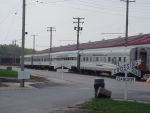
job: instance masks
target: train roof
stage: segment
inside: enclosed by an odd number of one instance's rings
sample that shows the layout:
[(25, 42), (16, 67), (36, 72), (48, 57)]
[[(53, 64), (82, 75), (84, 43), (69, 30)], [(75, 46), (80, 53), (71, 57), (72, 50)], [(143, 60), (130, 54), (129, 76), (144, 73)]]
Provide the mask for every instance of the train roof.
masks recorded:
[(127, 47), (123, 46), (125, 47), (117, 47), (105, 48), (93, 49), (89, 49), (81, 51), (80, 54), (89, 54), (90, 55), (91, 54), (97, 56), (97, 55), (100, 56), (106, 56), (111, 54), (111, 55), (115, 54), (116, 56), (116, 54), (121, 55), (129, 55), (131, 51), (134, 47), (129, 46)]
[[(97, 41), (93, 42), (83, 43), (79, 44), (79, 48), (80, 50), (91, 49), (104, 48), (117, 47), (124, 46), (125, 44), (125, 39), (124, 37), (122, 38), (118, 38), (106, 40)], [(128, 46), (139, 45), (141, 45), (150, 44), (150, 34), (139, 34), (141, 35), (131, 36), (129, 37), (127, 42)], [(76, 50), (76, 44), (72, 45), (69, 45), (57, 47), (53, 47), (52, 50), (53, 54), (55, 52), (68, 51), (72, 51)], [(45, 49), (47, 50), (43, 50), (36, 53), (38, 54), (45, 53), (49, 53), (49, 49)]]

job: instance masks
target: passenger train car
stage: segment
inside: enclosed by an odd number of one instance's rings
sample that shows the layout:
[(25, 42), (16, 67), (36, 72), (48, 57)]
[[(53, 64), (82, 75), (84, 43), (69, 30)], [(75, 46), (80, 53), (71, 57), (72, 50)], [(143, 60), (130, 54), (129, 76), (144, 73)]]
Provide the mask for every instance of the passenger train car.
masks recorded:
[[(150, 73), (150, 44), (145, 44), (143, 45), (136, 45), (125, 47), (126, 46), (114, 47), (102, 48), (92, 49), (88, 49), (77, 51), (68, 51), (56, 52), (49, 54), (50, 53), (44, 54), (40, 54), (26, 55), (25, 58), (25, 67), (29, 68), (48, 69), (54, 69), (54, 70), (62, 67), (67, 68), (73, 71), (75, 71), (77, 68), (77, 58), (79, 61), (80, 70), (81, 72), (85, 71), (102, 72), (106, 72), (110, 74), (111, 76), (111, 71), (115, 68), (123, 64), (124, 63), (129, 63), (136, 60), (141, 60), (141, 64), (136, 68), (142, 72), (141, 75), (142, 76), (146, 73)], [(78, 55), (80, 56), (78, 59)]]

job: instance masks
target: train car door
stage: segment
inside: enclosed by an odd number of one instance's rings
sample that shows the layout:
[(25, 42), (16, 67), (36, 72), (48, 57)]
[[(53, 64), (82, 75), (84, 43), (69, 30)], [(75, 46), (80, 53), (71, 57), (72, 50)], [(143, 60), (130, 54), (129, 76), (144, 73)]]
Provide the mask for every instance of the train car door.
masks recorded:
[(146, 63), (147, 55), (147, 51), (146, 53), (145, 49), (141, 49), (140, 53), (141, 65), (140, 63), (139, 67), (141, 71), (145, 71), (146, 69), (146, 65), (147, 61)]

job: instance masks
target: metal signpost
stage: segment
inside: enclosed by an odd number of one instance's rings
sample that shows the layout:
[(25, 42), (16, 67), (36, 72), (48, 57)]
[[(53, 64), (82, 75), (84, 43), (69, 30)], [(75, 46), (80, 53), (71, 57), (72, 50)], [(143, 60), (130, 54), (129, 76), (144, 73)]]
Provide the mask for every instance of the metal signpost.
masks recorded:
[(137, 76), (139, 76), (139, 72), (141, 72), (139, 70), (135, 69), (135, 67), (141, 64), (141, 60), (136, 60), (138, 61), (134, 61), (130, 63), (126, 63), (112, 70), (112, 75), (119, 73), (125, 73), (125, 77), (121, 77), (117, 76), (116, 79), (116, 80), (121, 81), (125, 82), (124, 83), (124, 100), (127, 100), (127, 82), (130, 82), (128, 81), (133, 82), (135, 81), (135, 78), (133, 77), (129, 77), (127, 76), (128, 72), (130, 72), (136, 75)]
[(62, 66), (62, 81), (64, 79), (63, 75), (64, 77), (63, 73), (65, 72), (63, 72), (64, 68), (63, 67), (63, 63)]
[(63, 81), (64, 79), (64, 73), (69, 71), (67, 70), (69, 69), (64, 69), (64, 64), (61, 64), (61, 69), (56, 69), (58, 70), (56, 71), (61, 73), (61, 77)]

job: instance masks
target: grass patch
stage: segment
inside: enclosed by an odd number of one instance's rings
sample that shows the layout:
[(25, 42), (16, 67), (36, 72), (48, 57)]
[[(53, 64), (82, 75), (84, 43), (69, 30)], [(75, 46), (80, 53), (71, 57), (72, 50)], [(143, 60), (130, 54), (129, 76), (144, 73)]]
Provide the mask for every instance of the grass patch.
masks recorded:
[(93, 99), (93, 100), (84, 104), (83, 104), (81, 108), (84, 109), (92, 110), (92, 112), (90, 113), (150, 113), (150, 104), (142, 103), (134, 102), (124, 101), (120, 101), (108, 99)]
[[(14, 78), (18, 78), (18, 72), (17, 71), (9, 70), (0, 69), (0, 77), (4, 77), (8, 78), (6, 77)], [(42, 77), (31, 75), (29, 80), (38, 81), (45, 81), (47, 80), (43, 77)]]
[(18, 76), (18, 72), (16, 71), (8, 70), (0, 69), (0, 77), (17, 77)]

